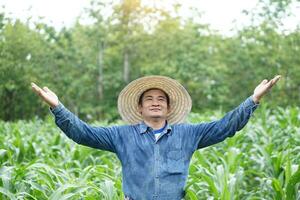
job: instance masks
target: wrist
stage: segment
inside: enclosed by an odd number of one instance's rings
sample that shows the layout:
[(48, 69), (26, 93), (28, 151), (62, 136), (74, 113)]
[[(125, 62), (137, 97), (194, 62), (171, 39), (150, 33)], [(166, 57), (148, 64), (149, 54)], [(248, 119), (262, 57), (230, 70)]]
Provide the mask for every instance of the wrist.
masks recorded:
[(258, 104), (260, 100), (260, 98), (254, 95), (252, 95), (252, 99), (254, 103)]
[(53, 102), (49, 103), (49, 105), (51, 108), (52, 109), (56, 108), (59, 104), (59, 103), (58, 99), (56, 102)]

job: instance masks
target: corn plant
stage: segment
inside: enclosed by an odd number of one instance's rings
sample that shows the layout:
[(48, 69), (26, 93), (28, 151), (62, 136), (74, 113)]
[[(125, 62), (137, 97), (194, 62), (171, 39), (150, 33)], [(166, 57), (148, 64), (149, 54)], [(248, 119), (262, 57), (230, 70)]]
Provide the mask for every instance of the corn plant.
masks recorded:
[[(191, 161), (189, 175), (186, 187), (186, 199), (196, 200), (200, 199), (241, 200), (258, 200), (262, 199), (271, 200), (300, 200), (300, 191), (299, 187), (300, 177), (300, 111), (299, 107), (269, 109), (261, 105), (245, 128), (233, 137), (213, 146), (196, 151)], [(33, 200), (80, 199), (102, 199), (106, 200), (123, 199), (120, 162), (114, 154), (85, 147), (76, 144), (70, 140), (55, 126), (53, 119), (50, 117), (44, 120), (36, 118), (29, 121), (6, 122), (0, 121), (0, 199), (6, 200), (10, 199), (14, 200), (29, 199)], [(194, 123), (215, 120), (222, 116), (223, 112), (217, 111), (216, 112), (203, 114), (192, 113), (189, 117), (190, 122)], [(105, 122), (95, 122), (94, 125), (110, 125)]]

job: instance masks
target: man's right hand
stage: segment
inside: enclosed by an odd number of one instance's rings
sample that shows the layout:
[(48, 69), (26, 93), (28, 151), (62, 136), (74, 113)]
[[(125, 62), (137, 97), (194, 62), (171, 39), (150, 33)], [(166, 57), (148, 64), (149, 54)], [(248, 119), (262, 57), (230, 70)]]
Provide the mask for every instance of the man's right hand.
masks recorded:
[(43, 89), (38, 86), (34, 83), (31, 83), (31, 86), (34, 92), (38, 95), (52, 108), (54, 108), (59, 105), (59, 101), (57, 95), (49, 89), (47, 87), (43, 87)]

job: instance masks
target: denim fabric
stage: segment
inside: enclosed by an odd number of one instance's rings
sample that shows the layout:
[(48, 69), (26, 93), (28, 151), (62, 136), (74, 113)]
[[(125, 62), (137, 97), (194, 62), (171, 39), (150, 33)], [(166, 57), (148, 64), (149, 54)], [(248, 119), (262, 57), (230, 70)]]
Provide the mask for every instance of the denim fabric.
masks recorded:
[(123, 189), (125, 196), (135, 200), (180, 200), (184, 195), (184, 189), (188, 173), (190, 160), (194, 152), (198, 149), (212, 145), (222, 141), (226, 138), (234, 136), (234, 134), (245, 126), (253, 112), (259, 106), (253, 102), (252, 97), (249, 97), (236, 108), (225, 115), (222, 119), (207, 123), (192, 124), (186, 123), (166, 126), (160, 137), (156, 141), (152, 128), (143, 123), (132, 125), (125, 125), (105, 127), (99, 127), (91, 126), (81, 120), (73, 114), (60, 103), (57, 107), (51, 110), (55, 117), (55, 122), (60, 129), (70, 138), (77, 143), (94, 148), (109, 151), (115, 153), (120, 160), (122, 167)]

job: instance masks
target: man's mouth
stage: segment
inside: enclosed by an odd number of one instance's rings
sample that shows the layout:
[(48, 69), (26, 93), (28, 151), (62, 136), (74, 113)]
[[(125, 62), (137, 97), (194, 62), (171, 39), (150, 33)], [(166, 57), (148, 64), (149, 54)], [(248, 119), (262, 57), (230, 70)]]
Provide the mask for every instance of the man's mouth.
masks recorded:
[(156, 108), (154, 108), (149, 110), (153, 111), (160, 111), (162, 109)]

